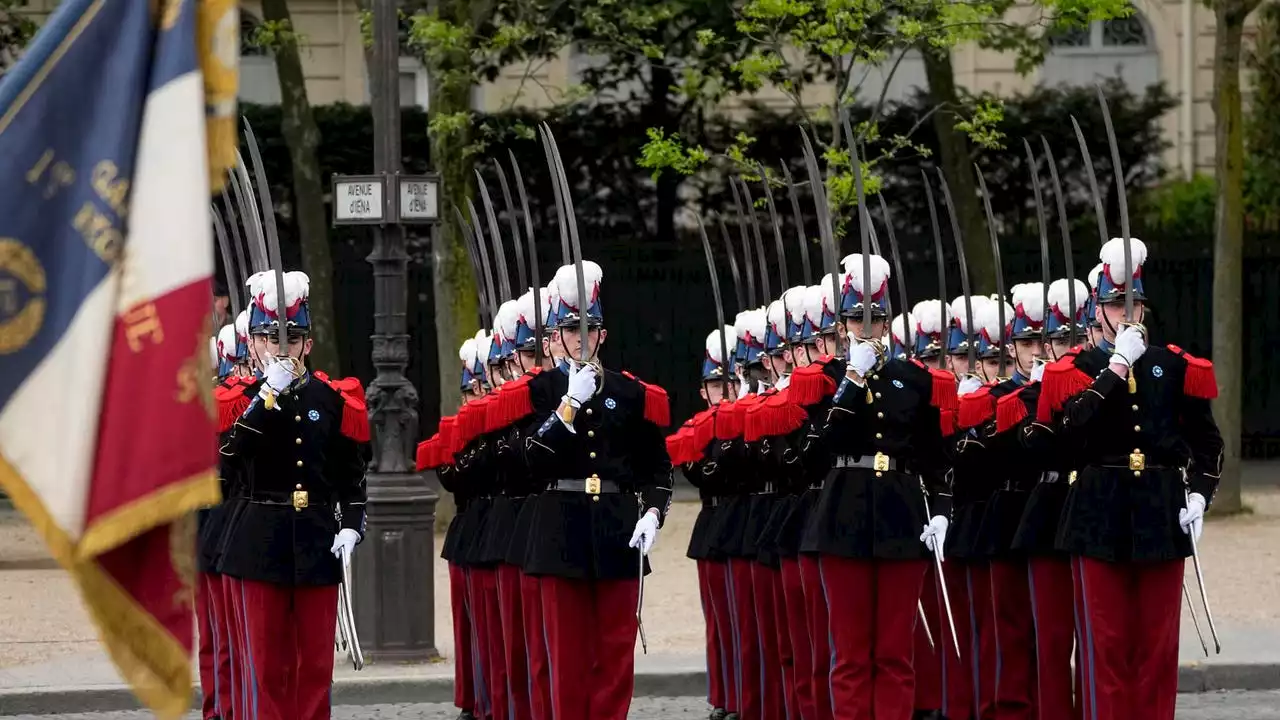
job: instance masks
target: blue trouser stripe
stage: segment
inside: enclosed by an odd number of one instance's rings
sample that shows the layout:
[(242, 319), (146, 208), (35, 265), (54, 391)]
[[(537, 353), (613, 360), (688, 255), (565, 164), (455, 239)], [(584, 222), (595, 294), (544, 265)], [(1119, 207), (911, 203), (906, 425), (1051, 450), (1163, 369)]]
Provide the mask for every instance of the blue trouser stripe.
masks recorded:
[(741, 649), (739, 619), (737, 615), (736, 596), (730, 561), (726, 561), (726, 580), (729, 604), (730, 619), (733, 649), (733, 673), (736, 681), (735, 686), (735, 707), (730, 710), (742, 710), (742, 694), (743, 672), (741, 661)]
[(1036, 674), (1037, 697), (1043, 697), (1042, 682), (1043, 669), (1040, 662), (1039, 650), (1042, 646), (1040, 628), (1040, 621), (1037, 604), (1036, 587), (1031, 564), (1029, 561), (1027, 565), (1028, 582), (1030, 597), (1030, 605), (1037, 655), (1035, 664)]
[(256, 720), (259, 713), (258, 682), (251, 638), (248, 628), (249, 623), (248, 616), (249, 612), (242, 580), (241, 583), (241, 597), (246, 653), (246, 658), (249, 681), (245, 683), (248, 687), (248, 697), (251, 698), (251, 704), (247, 699), (246, 707), (251, 709), (251, 717)]
[(548, 712), (552, 720), (555, 720), (556, 710), (555, 702), (556, 692), (554, 674), (554, 667), (553, 660), (554, 654), (551, 650), (552, 646), (549, 640), (549, 635), (546, 626), (546, 614), (545, 607), (542, 616), (542, 631), (547, 652), (546, 656), (547, 660), (550, 691), (551, 691), (552, 702)]
[(1096, 720), (1097, 716), (1096, 667), (1096, 650), (1092, 626), (1091, 615), (1088, 598), (1087, 584), (1082, 558), (1079, 562), (1080, 567), (1079, 576), (1081, 587), (1081, 598), (1083, 605), (1083, 612), (1088, 659), (1088, 669), (1087, 674), (1090, 714)]
[(966, 584), (969, 599), (968, 603), (971, 629), (971, 649), (974, 720), (980, 717), (980, 639), (976, 616), (971, 568), (965, 566)]

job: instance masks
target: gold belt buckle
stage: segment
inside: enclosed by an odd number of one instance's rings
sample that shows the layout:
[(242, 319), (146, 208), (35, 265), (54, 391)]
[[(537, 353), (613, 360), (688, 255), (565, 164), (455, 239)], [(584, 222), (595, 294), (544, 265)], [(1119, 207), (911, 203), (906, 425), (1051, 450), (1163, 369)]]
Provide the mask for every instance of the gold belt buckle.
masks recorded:
[(877, 452), (874, 457), (873, 464), (873, 469), (878, 472), (882, 472), (889, 471), (890, 467), (889, 457), (881, 452)]
[(1136, 472), (1145, 470), (1145, 454), (1136, 448), (1129, 456), (1129, 469)]
[(308, 491), (302, 490), (295, 490), (292, 494), (292, 505), (296, 512), (309, 506), (309, 495)]
[(584, 489), (586, 493), (596, 495), (601, 492), (601, 480), (598, 475), (594, 474), (585, 480)]

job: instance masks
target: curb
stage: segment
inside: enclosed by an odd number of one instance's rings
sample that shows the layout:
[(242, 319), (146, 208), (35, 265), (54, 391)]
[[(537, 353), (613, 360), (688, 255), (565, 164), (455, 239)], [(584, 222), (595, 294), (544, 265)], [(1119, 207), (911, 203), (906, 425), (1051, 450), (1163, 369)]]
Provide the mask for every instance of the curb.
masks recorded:
[[(141, 709), (136, 698), (126, 686), (63, 687), (0, 690), (0, 717), (26, 714), (43, 715), (136, 710)], [(344, 678), (335, 681), (332, 693), (332, 705), (360, 706), (384, 704), (450, 703), (453, 699), (453, 681), (451, 677), (376, 677)], [(1220, 691), (1257, 691), (1280, 690), (1280, 663), (1206, 664), (1192, 663), (1179, 666), (1179, 693), (1196, 693)], [(679, 671), (667, 673), (644, 672), (636, 675), (634, 696), (639, 697), (696, 697), (706, 692), (706, 676), (704, 671)], [(199, 707), (199, 690), (193, 687), (193, 707)]]

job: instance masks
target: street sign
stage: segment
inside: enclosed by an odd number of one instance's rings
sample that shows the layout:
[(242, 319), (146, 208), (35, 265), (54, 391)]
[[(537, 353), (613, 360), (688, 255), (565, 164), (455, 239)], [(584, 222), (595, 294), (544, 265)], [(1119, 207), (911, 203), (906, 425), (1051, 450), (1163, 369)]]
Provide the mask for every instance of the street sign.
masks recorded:
[(434, 174), (397, 177), (399, 194), (398, 218), (401, 223), (434, 223), (439, 221), (439, 176)]
[(387, 221), (384, 194), (385, 183), (383, 175), (334, 175), (332, 185), (333, 225), (374, 224), (382, 224)]

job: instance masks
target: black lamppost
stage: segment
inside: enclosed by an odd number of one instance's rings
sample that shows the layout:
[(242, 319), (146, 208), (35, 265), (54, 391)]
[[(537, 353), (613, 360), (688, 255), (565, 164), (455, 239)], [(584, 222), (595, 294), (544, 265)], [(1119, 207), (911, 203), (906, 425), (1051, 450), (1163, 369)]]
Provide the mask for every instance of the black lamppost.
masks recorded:
[(377, 375), (366, 390), (372, 436), (372, 458), (368, 474), (368, 521), (364, 539), (355, 555), (353, 596), (357, 629), (364, 653), (370, 661), (424, 661), (438, 657), (434, 635), (434, 520), (438, 496), (415, 470), (414, 453), (419, 437), (417, 392), (404, 374), (410, 357), (406, 324), (407, 264), (403, 223), (434, 223), (438, 217), (438, 176), (401, 176), (398, 21), (396, 0), (373, 0), (373, 65), (370, 70), (373, 125), (375, 142), (374, 175), (333, 177), (334, 224), (374, 224), (374, 248), (368, 259), (373, 268), (375, 295), (375, 331), (372, 337), (372, 359)]

